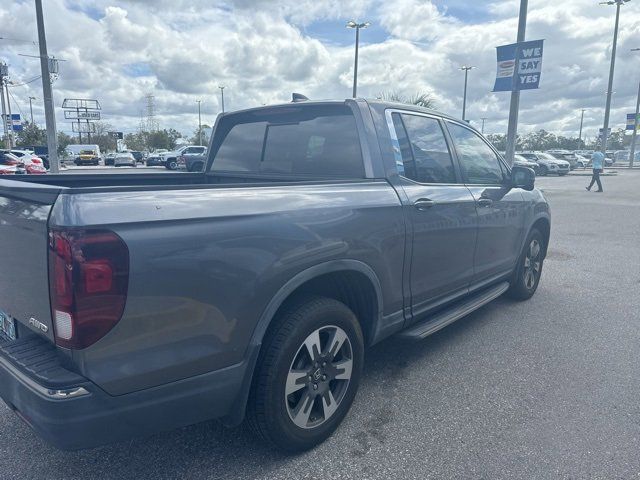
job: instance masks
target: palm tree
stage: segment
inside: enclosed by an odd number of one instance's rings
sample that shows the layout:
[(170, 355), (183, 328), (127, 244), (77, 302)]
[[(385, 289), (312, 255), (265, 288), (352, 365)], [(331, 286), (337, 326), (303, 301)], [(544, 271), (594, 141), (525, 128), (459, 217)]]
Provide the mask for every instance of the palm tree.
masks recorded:
[(435, 109), (435, 103), (430, 93), (417, 93), (411, 96), (406, 96), (395, 91), (389, 91), (387, 92), (383, 92), (378, 95), (378, 98), (387, 101), (409, 104), (431, 109)]

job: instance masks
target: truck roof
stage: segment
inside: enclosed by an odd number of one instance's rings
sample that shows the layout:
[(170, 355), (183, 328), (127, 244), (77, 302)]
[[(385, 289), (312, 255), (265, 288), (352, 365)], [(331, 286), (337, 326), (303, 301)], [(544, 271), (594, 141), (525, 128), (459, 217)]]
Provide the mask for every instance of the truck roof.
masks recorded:
[(354, 102), (358, 103), (362, 102), (372, 107), (380, 109), (395, 108), (421, 113), (425, 113), (456, 121), (460, 121), (460, 119), (436, 110), (422, 107), (415, 105), (378, 99), (352, 98), (345, 99), (306, 100), (299, 101), (273, 104), (233, 111), (219, 115), (222, 117), (242, 113), (267, 109), (294, 107), (308, 105), (324, 105), (347, 104)]

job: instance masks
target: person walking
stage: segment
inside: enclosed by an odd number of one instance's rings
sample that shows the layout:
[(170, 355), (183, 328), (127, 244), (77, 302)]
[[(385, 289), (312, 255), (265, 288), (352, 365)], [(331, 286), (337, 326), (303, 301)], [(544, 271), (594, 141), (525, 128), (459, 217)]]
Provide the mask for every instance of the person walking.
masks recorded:
[(602, 184), (600, 179), (600, 175), (603, 171), (605, 157), (603, 153), (599, 151), (597, 151), (592, 154), (591, 160), (592, 162), (592, 176), (591, 181), (588, 187), (586, 187), (587, 192), (592, 190), (591, 189), (596, 182), (598, 186), (597, 192), (603, 192)]

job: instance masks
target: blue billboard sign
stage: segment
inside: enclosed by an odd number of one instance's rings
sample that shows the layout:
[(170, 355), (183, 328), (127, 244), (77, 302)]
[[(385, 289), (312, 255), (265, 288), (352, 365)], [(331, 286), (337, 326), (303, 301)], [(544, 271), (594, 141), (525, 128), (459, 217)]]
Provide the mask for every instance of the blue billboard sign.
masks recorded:
[(496, 79), (493, 92), (505, 91), (516, 91), (539, 88), (542, 67), (543, 45), (544, 40), (536, 40), (501, 46), (497, 47), (497, 68)]

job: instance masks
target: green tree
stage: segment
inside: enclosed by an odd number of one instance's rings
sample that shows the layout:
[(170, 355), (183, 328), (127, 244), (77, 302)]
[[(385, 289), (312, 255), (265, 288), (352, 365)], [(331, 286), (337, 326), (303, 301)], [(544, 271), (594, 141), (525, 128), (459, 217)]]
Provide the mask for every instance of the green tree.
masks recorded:
[(485, 136), (493, 145), (497, 150), (502, 152), (506, 151), (506, 135), (502, 134), (489, 134)]
[(73, 139), (67, 134), (61, 131), (57, 132), (57, 152), (60, 157), (65, 157), (65, 151), (68, 146), (73, 143)]
[[(209, 141), (209, 134), (211, 131), (211, 127), (204, 123), (201, 128), (202, 130), (202, 145), (208, 145)], [(200, 129), (196, 127), (193, 137), (189, 140), (192, 144), (196, 145), (200, 145), (200, 138), (199, 133)]]
[(36, 124), (28, 122), (22, 122), (22, 130), (17, 132), (16, 133), (16, 146), (38, 146), (47, 144), (46, 134), (46, 130), (39, 128)]
[(418, 93), (408, 96), (395, 91), (391, 91), (387, 92), (381, 92), (377, 97), (383, 100), (393, 102), (409, 104), (431, 109), (435, 109), (435, 103), (431, 94), (427, 93)]
[(137, 133), (129, 133), (124, 136), (124, 142), (127, 148), (131, 150), (143, 150), (147, 149), (147, 145), (146, 136), (145, 132), (139, 132)]
[(164, 149), (171, 150), (175, 149), (177, 140), (182, 137), (181, 133), (174, 129), (164, 129), (148, 133), (146, 143), (149, 150)]
[(622, 128), (617, 129), (619, 130), (612, 131), (607, 140), (607, 150), (619, 150), (624, 149), (629, 142), (627, 143), (626, 130)]
[(116, 149), (116, 139), (115, 139), (109, 135), (109, 132), (113, 130), (113, 128), (109, 123), (101, 122), (95, 122), (95, 132), (91, 134), (91, 144), (95, 144), (99, 146), (101, 152), (105, 152)]

